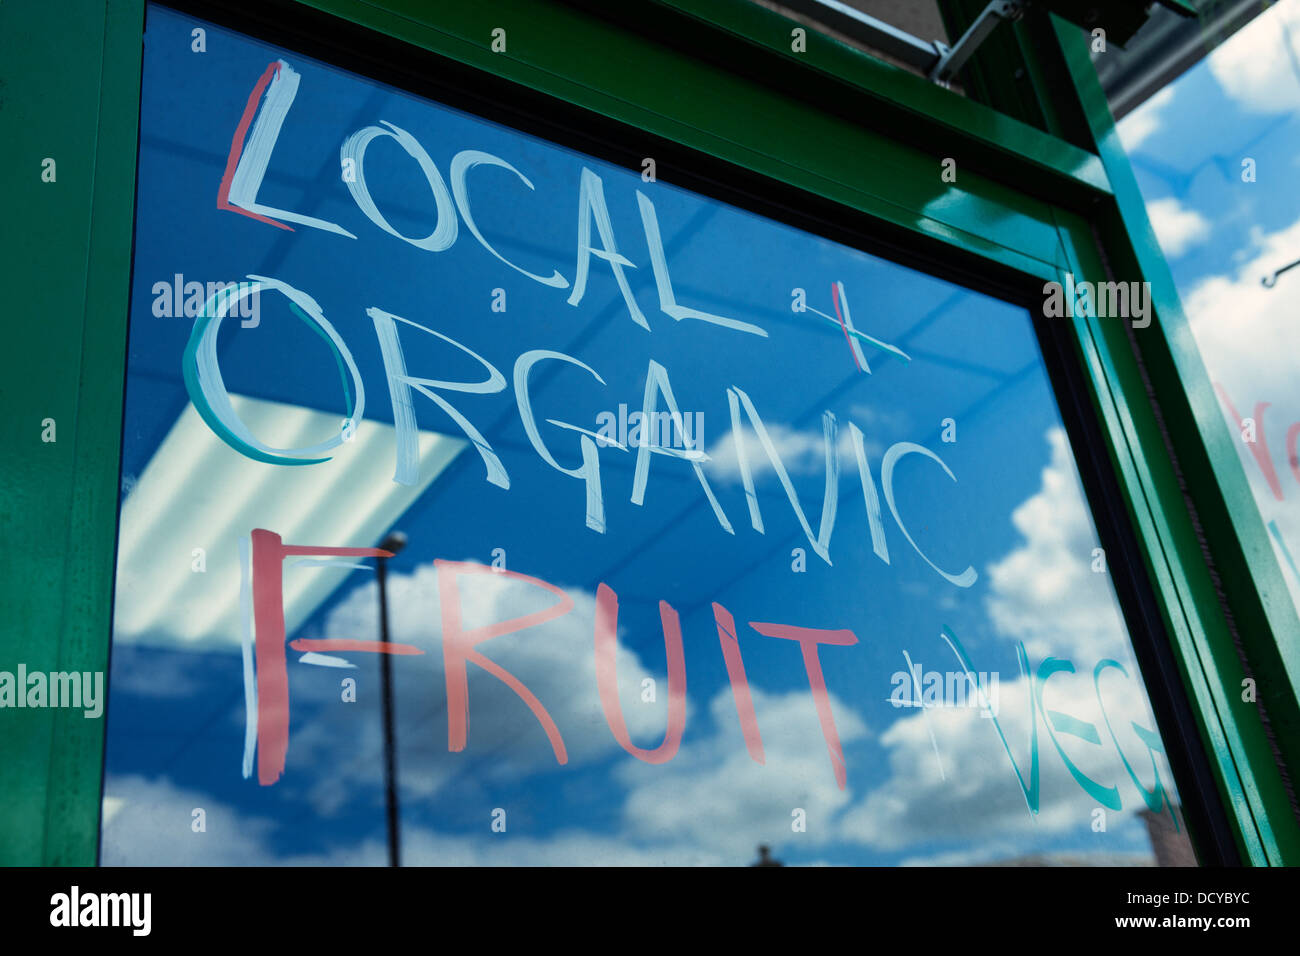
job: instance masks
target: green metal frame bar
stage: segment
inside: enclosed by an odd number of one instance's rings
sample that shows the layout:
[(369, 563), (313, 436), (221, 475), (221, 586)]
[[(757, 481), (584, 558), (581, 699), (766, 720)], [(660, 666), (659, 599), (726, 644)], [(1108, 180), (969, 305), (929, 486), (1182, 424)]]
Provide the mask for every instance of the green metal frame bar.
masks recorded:
[[(1105, 204), (1096, 227), (1114, 273), (1140, 276), (1151, 283), (1157, 322), (1134, 338), (1134, 350), (1153, 391), (1179, 469), (1162, 480), (1180, 482), (1211, 551), (1217, 575), (1184, 597), (1203, 603), (1206, 628), (1185, 651), (1193, 650), (1208, 680), (1209, 697), (1201, 702), (1206, 717), (1217, 713), (1239, 759), (1237, 764), (1271, 862), (1297, 862), (1295, 795), (1288, 792), (1278, 768), (1300, 768), (1300, 622), (1243, 468), (1177, 294), (1177, 290), (1147, 216), (1145, 204), (1118, 137), (1082, 34), (1056, 19), (1050, 24), (1059, 45), (1060, 63), (1070, 74), (1080, 110), (1114, 185), (1114, 201)], [(1232, 616), (1229, 622), (1213, 612), (1217, 585)], [(1243, 682), (1249, 678), (1256, 684), (1256, 702), (1243, 700)], [(1195, 537), (1185, 542), (1188, 549), (1201, 542)]]
[[(1296, 863), (1300, 850), (1295, 793), (1289, 785), (1288, 768), (1300, 767), (1300, 623), (1194, 340), (1092, 63), (1085, 33), (1056, 16), (1032, 16), (994, 35), (970, 62), (962, 78), (970, 95), (1098, 154), (1113, 190), (1089, 215), (1093, 236), (1077, 243), (1086, 270), (1106, 278), (1150, 281), (1155, 319), (1151, 327), (1128, 334), (1119, 325), (1100, 323), (1097, 331), (1113, 339), (1098, 383), (1121, 388), (1112, 455), (1130, 493), (1148, 497), (1157, 509), (1129, 502), (1140, 527), (1151, 517), (1160, 524), (1143, 530), (1149, 571), (1163, 593), (1167, 626), (1207, 747), (1213, 749), (1221, 795), (1234, 816), (1243, 858), (1253, 863)], [(981, 0), (939, 0), (949, 29), (958, 29), (982, 8)], [(1256, 701), (1242, 693), (1247, 679), (1255, 683)], [(1209, 563), (1195, 556), (1209, 552)]]
[[(1284, 680), (1264, 681), (1270, 647), (1289, 675), (1295, 662), (1273, 637), (1294, 632), (1281, 604), (1286, 589), (1257, 564), (1261, 545), (1245, 521), (1249, 490), (1226, 433), (1203, 445), (1190, 408), (1203, 410), (1208, 388), (1131, 178), (1064, 28), (1057, 37), (1070, 71), (1064, 90), (1038, 67), (1026, 76), (1035, 100), (1070, 118), (1053, 126), (965, 99), (813, 32), (798, 54), (791, 47), (792, 22), (744, 0), (629, 0), (617, 9), (519, 0), (430, 5), (413, 0), (300, 0), (302, 5), (490, 73), (838, 204), (933, 246), (1032, 282), (1058, 279), (1065, 271), (1099, 282), (1109, 268), (1152, 281), (1158, 317), (1136, 348), (1125, 327), (1111, 320), (1079, 319), (1075, 326), (1080, 360), (1093, 378), (1091, 394), (1198, 721), (1243, 857), (1255, 863), (1300, 863), (1300, 832), (1257, 708), (1236, 702), (1245, 666), (1252, 665), (1275, 728), (1294, 747), (1300, 735), (1278, 724)], [(35, 317), (15, 325), (1, 385), (10, 410), (2, 485), (6, 567), (0, 592), (11, 612), (0, 636), (0, 668), (105, 670), (110, 629), (144, 0), (82, 0), (56, 17), (33, 2), (0, 4), (0, 118), (8, 148), (0, 158), (21, 229), (0, 239), (15, 315)], [(96, 859), (104, 725), (72, 711), (6, 711), (0, 749), (7, 780), (0, 801), (0, 864), (88, 864)], [(1226, 602), (1249, 644), (1235, 644), (1163, 436), (1168, 433), (1186, 475), (1198, 468), (1192, 498), (1211, 540)], [(58, 159), (58, 183), (39, 181), (44, 156)], [(508, 28), (508, 53), (491, 52), (491, 30)], [(940, 180), (942, 159), (957, 159), (958, 185)], [(59, 442), (39, 440), (44, 418), (56, 418)]]
[[(140, 80), (140, 34), (144, 14), (140, 0), (81, 1), (53, 8), (36, 3), (7, 3), (0, 6), (0, 169), (7, 223), (0, 244), (9, 297), (0, 399), (6, 409), (0, 470), (4, 550), (0, 597), (7, 613), (0, 635), (0, 668), (13, 671), (21, 661), (31, 670), (106, 671), (113, 579)], [(94, 862), (98, 836), (104, 723), (69, 708), (0, 711), (0, 761), (4, 782), (0, 805), (0, 864), (85, 864)], [(54, 159), (54, 182), (41, 181), (44, 159)], [(43, 442), (44, 420), (53, 418), (55, 442)]]

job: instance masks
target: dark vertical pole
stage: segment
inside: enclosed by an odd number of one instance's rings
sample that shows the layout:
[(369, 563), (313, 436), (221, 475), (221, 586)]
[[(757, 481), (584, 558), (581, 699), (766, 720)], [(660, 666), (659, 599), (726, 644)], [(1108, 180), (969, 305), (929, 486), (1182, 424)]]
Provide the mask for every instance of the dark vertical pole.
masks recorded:
[[(380, 654), (383, 706), (383, 727), (385, 771), (387, 827), (389, 858), (389, 866), (400, 867), (399, 810), (396, 783), (396, 766), (391, 654)], [(381, 636), (383, 642), (389, 642), (388, 610), (386, 588), (387, 578), (387, 558), (381, 557), (377, 559), (377, 567)]]

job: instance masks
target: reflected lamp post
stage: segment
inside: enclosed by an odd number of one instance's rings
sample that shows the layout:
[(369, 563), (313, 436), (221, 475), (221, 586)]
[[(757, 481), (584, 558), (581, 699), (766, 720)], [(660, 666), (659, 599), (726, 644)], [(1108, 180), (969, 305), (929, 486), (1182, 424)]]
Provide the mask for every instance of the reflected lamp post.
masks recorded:
[[(389, 866), (400, 867), (400, 836), (399, 809), (396, 784), (396, 765), (391, 654), (379, 654), (381, 669), (387, 829)], [(379, 599), (381, 642), (389, 643), (389, 629), (387, 591), (387, 558), (382, 556), (377, 559), (376, 569)], [(399, 531), (393, 531), (380, 543), (379, 548), (396, 556), (407, 544), (406, 535)]]

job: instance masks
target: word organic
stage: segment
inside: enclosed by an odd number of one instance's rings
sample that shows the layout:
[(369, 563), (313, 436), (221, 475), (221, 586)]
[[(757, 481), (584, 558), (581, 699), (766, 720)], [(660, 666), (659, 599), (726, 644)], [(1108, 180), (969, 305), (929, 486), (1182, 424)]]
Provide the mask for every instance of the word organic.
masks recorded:
[[(339, 147), (347, 186), (360, 211), (379, 228), (420, 249), (437, 254), (455, 243), (461, 223), (495, 259), (541, 284), (561, 291), (571, 284), (558, 270), (547, 276), (529, 273), (495, 250), (474, 224), (469, 173), (482, 164), (510, 170), (531, 191), (532, 182), (505, 159), (477, 150), (462, 150), (450, 161), (450, 187), (423, 146), (407, 131), (388, 123), (355, 131)], [(697, 415), (687, 442), (687, 420), (675, 398), (667, 367), (650, 358), (639, 411), (601, 419), (601, 431), (549, 417), (546, 422), (577, 436), (576, 466), (564, 466), (542, 435), (533, 405), (529, 382), (538, 366), (568, 366), (567, 372), (605, 382), (599, 370), (570, 355), (549, 349), (532, 349), (517, 356), (510, 376), (524, 433), (543, 464), (582, 483), (586, 527), (602, 535), (607, 529), (600, 455), (636, 451), (630, 501), (643, 505), (653, 457), (661, 455), (690, 467), (722, 533), (737, 533), (705, 476)], [(380, 346), (396, 433), (395, 482), (411, 486), (419, 482), (418, 435), (414, 408), (417, 393), (432, 401), (462, 431), (482, 459), (487, 483), (509, 490), (512, 479), (490, 442), (452, 400), (456, 394), (492, 394), (507, 390), (507, 375), (470, 347), (434, 329), (376, 307), (366, 308)], [(312, 295), (275, 278), (248, 276), (263, 292), (283, 295), (300, 318), (317, 327), (352, 378), (348, 416), (339, 434), (310, 448), (280, 449), (260, 444), (236, 414), (222, 380), (217, 349), (218, 327), (240, 295), (238, 291), (213, 296), (196, 321), (184, 356), (184, 377), (191, 401), (214, 433), (250, 459), (278, 465), (310, 465), (329, 460), (326, 453), (351, 437), (364, 414), (365, 390), (350, 349)], [(259, 204), (256, 197), (299, 85), (300, 76), (281, 60), (271, 64), (253, 89), (235, 136), (217, 206), (287, 230), (286, 221), (356, 240), (356, 235), (335, 223)], [(365, 149), (378, 138), (391, 138), (414, 159), (427, 180), (437, 207), (437, 228), (427, 237), (405, 237), (387, 222), (372, 198), (365, 179)], [(650, 325), (631, 290), (625, 271), (636, 266), (618, 251), (602, 179), (585, 166), (579, 176), (574, 278), (566, 303), (576, 307), (582, 302), (593, 261), (607, 264), (620, 290), (631, 321), (649, 331)], [(831, 565), (829, 547), (838, 506), (840, 456), (837, 417), (828, 409), (822, 414), (827, 479), (818, 530), (814, 533), (775, 445), (749, 395), (738, 385), (725, 387), (733, 433), (740, 436), (746, 418), (774, 471), (814, 552)], [(881, 516), (880, 490), (904, 539), (939, 575), (958, 587), (970, 587), (978, 576), (972, 565), (956, 571), (941, 570), (915, 543), (895, 504), (894, 467), (908, 455), (929, 458), (956, 482), (949, 465), (927, 447), (909, 442), (894, 443), (882, 456), (879, 487), (869, 466), (862, 431), (851, 421), (848, 426), (867, 510), (874, 553), (888, 565), (890, 557)], [(699, 321), (746, 335), (768, 337), (757, 325), (678, 304), (652, 200), (638, 189), (636, 197), (661, 311), (676, 321)], [(438, 339), (477, 362), (486, 378), (467, 381), (434, 380), (408, 372), (401, 336), (413, 331)], [(752, 529), (765, 534), (748, 453), (739, 439), (735, 444)], [(629, 426), (638, 432), (637, 440), (624, 443)], [(673, 423), (666, 437), (660, 423)], [(837, 302), (848, 307), (837, 289)]]

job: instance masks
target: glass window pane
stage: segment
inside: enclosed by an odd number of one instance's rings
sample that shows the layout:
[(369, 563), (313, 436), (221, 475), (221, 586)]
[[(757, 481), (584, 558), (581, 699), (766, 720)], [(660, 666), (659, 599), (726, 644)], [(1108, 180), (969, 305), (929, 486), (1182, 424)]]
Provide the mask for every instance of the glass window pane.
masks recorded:
[(1300, 1), (1283, 0), (1254, 19), (1197, 65), (1126, 117), (1119, 128), (1134, 167), (1154, 230), (1169, 261), (1196, 343), (1214, 384), (1222, 413), (1239, 442), (1238, 451), (1293, 600), (1300, 604), (1300, 517), (1300, 394), (1295, 373), (1300, 340), (1293, 297), (1300, 288), (1300, 195), (1294, 187), (1300, 130)]
[[(402, 863), (585, 864), (908, 863), (1189, 862), (1179, 804), (1028, 311), (794, 227), (187, 16), (150, 6), (146, 50), (102, 854), (104, 863), (385, 863), (385, 670), (388, 666)], [(381, 589), (374, 547), (397, 530), (406, 536)]]

